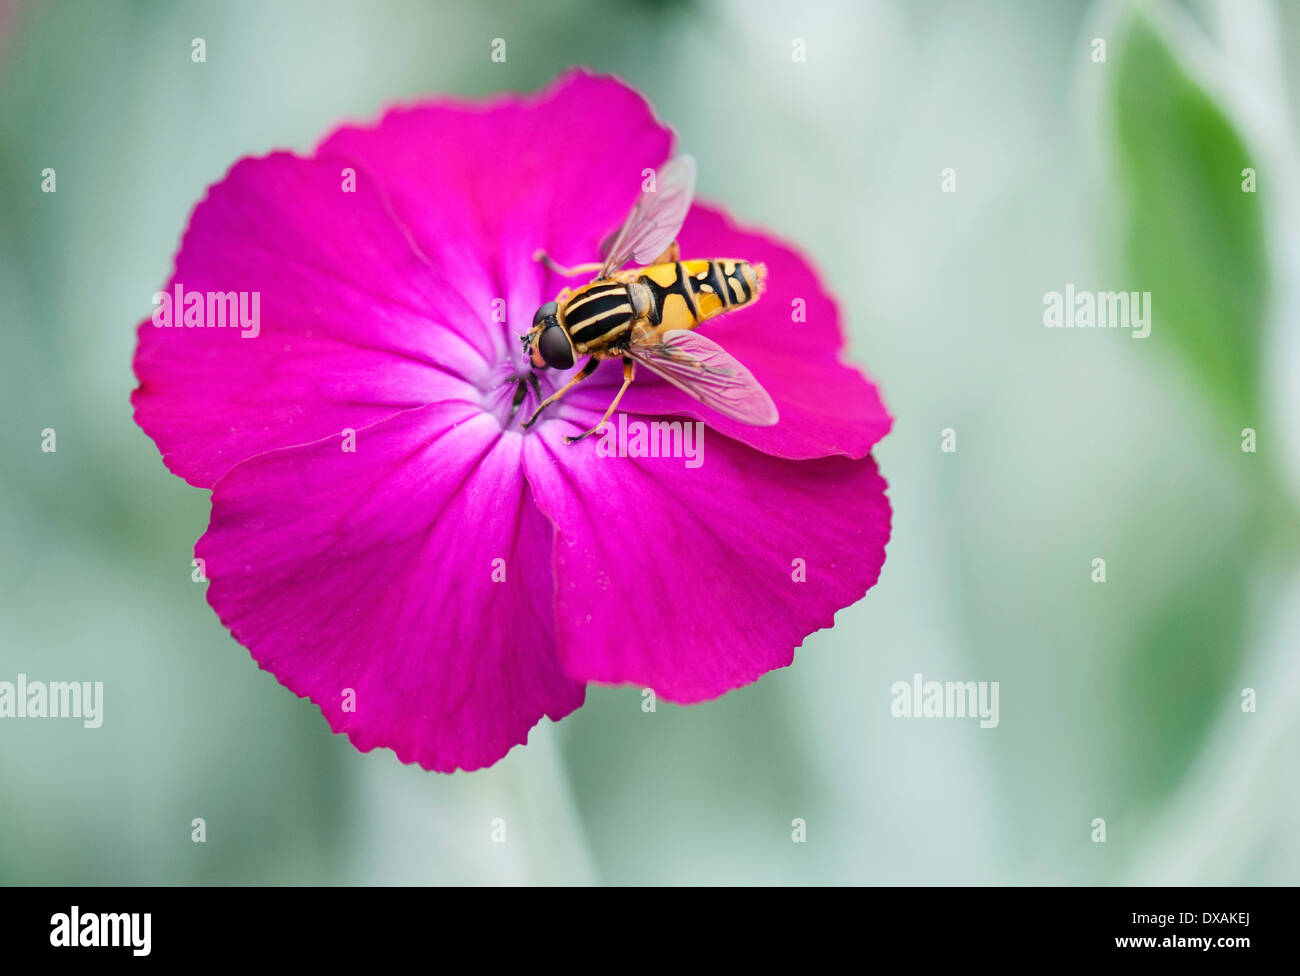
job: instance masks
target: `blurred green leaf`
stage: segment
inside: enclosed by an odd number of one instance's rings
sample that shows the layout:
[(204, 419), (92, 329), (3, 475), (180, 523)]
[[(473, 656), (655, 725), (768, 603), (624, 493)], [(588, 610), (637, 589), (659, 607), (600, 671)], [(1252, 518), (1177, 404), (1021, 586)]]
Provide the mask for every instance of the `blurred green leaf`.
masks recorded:
[[(1163, 27), (1137, 11), (1121, 21), (1112, 49), (1114, 78), (1108, 105), (1114, 130), (1117, 188), (1123, 200), (1122, 248), (1128, 278), (1117, 284), (1152, 294), (1152, 341), (1176, 350), (1226, 429), (1259, 425), (1261, 357), (1268, 293), (1267, 255), (1259, 192), (1243, 192), (1243, 170), (1257, 165), (1226, 112), (1193, 74), (1195, 64), (1176, 51)], [(1267, 529), (1256, 509), (1244, 516), (1194, 483), (1184, 501), (1192, 511), (1201, 510), (1190, 562), (1183, 566), (1152, 565), (1151, 571), (1179, 582), (1151, 595), (1145, 618), (1133, 621), (1130, 644), (1113, 676), (1114, 721), (1122, 742), (1143, 741), (1143, 747), (1116, 753), (1115, 779), (1140, 807), (1160, 800), (1178, 785), (1202, 746), (1212, 720), (1242, 664), (1246, 643), (1246, 580)], [(1127, 562), (1136, 568), (1154, 538), (1145, 518), (1133, 531), (1137, 547)], [(1236, 437), (1225, 443), (1224, 452), (1236, 451)]]
[(1111, 100), (1118, 168), (1117, 181), (1126, 203), (1123, 232), (1124, 257), (1131, 278), (1126, 287), (1152, 293), (1153, 323), (1151, 339), (1175, 346), (1231, 425), (1250, 426), (1258, 421), (1260, 349), (1267, 294), (1267, 266), (1259, 194), (1242, 192), (1242, 170), (1256, 164), (1229, 118), (1202, 86), (1186, 71), (1158, 28), (1142, 14), (1134, 13), (1122, 21), (1117, 42)]

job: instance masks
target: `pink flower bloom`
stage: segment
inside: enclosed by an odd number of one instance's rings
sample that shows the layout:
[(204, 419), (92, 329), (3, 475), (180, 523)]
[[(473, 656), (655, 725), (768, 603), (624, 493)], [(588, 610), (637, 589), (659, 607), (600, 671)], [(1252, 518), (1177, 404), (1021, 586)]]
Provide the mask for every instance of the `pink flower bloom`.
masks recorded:
[[(643, 173), (669, 158), (672, 138), (640, 95), (615, 80), (574, 71), (539, 95), (470, 103), (444, 99), (390, 111), (376, 126), (338, 129), (308, 158), (284, 152), (239, 162), (193, 211), (167, 294), (257, 293), (257, 328), (188, 327), (178, 306), (172, 327), (139, 326), (135, 415), (174, 473), (212, 492), (211, 525), (194, 550), (205, 563), (209, 602), (235, 637), (290, 690), (311, 700), (361, 750), (390, 747), (401, 760), (444, 771), (494, 764), (544, 715), (557, 720), (582, 704), (587, 682), (634, 683), (678, 703), (711, 699), (792, 662), (793, 649), (876, 583), (892, 514), (870, 450), (892, 424), (874, 386), (841, 360), (839, 311), (803, 257), (771, 236), (739, 227), (718, 209), (696, 202), (679, 236), (683, 257), (735, 257), (768, 265), (767, 291), (758, 303), (706, 323), (702, 330), (752, 371), (779, 407), (780, 423), (760, 429), (725, 418), (648, 372), (641, 372), (621, 405), (631, 417), (697, 418), (708, 426), (702, 464), (690, 468), (680, 458), (599, 457), (599, 438), (563, 443), (598, 421), (622, 379), (618, 363), (607, 363), (523, 432), (536, 395), (511, 411), (519, 379), (529, 374), (519, 337), (566, 283), (532, 260), (539, 247), (564, 262), (590, 261), (639, 194)], [(592, 137), (592, 119), (615, 120), (618, 138)], [(538, 373), (544, 396), (573, 374)], [(806, 306), (806, 321), (791, 321), (797, 298)]]

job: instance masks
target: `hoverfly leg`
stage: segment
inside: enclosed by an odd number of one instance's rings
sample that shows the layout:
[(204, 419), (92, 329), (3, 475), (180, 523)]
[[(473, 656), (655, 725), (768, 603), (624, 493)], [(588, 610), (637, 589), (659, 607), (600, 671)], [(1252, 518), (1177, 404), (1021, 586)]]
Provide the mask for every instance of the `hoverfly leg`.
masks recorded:
[(566, 435), (564, 439), (566, 443), (573, 444), (598, 430), (607, 422), (619, 403), (622, 397), (634, 379), (635, 373), (635, 362), (630, 359), (624, 359), (623, 368), (624, 377), (622, 386), (606, 411), (600, 422), (590, 429), (582, 434), (571, 437)]
[(512, 420), (527, 394), (528, 386), (523, 380), (512, 380), (506, 382), (515, 382), (516, 386), (512, 401), (509, 417)]
[(551, 271), (565, 277), (573, 277), (584, 274), (589, 274), (600, 270), (602, 264), (598, 262), (578, 265), (570, 267), (559, 265), (548, 255), (540, 249), (534, 252), (533, 259), (541, 263)]
[(542, 401), (527, 421), (522, 424), (522, 429), (528, 429), (537, 419), (543, 409), (560, 398), (570, 389), (591, 375), (599, 364), (599, 360), (593, 356), (573, 378), (561, 388)]

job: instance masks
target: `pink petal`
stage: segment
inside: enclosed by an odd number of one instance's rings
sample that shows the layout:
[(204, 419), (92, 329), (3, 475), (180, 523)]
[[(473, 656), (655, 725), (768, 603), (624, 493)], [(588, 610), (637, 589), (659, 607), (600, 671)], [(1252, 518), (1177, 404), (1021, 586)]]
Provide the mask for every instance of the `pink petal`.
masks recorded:
[(495, 297), (506, 299), (506, 324), (493, 330), (500, 353), (518, 356), (516, 336), (530, 329), (535, 309), (566, 285), (581, 283), (548, 274), (531, 256), (540, 248), (565, 265), (599, 260), (599, 240), (622, 222), (640, 192), (643, 170), (657, 168), (668, 156), (673, 133), (657, 122), (649, 105), (637, 92), (615, 79), (573, 70), (540, 94), (499, 96), (482, 107), (448, 99), (392, 110), (373, 128), (345, 127), (326, 139), (318, 153), (356, 159), (383, 184), (395, 210), (425, 254), (463, 288), (474, 304), (487, 308)]
[[(852, 458), (865, 457), (893, 424), (875, 386), (855, 367), (841, 362), (844, 344), (838, 308), (807, 261), (793, 248), (766, 234), (740, 229), (718, 209), (696, 203), (679, 237), (683, 258), (739, 258), (768, 265), (767, 289), (755, 305), (726, 314), (701, 326), (701, 331), (749, 368), (776, 402), (781, 421), (773, 427), (752, 427), (721, 415), (642, 369), (620, 406), (624, 411), (651, 415), (683, 415), (704, 420), (715, 430), (777, 457), (799, 459), (841, 455)], [(556, 411), (555, 417), (568, 416), (583, 430), (598, 421), (622, 381), (620, 368), (604, 366), (571, 396), (567, 411)], [(792, 322), (793, 300), (805, 301), (806, 322)]]
[(137, 423), (156, 440), (168, 466), (193, 484), (208, 487), (231, 466), (257, 453), (364, 426), (398, 410), (440, 399), (478, 396), (470, 381), (488, 373), (487, 347), (477, 351), (447, 322), (471, 314), (454, 282), (422, 260), (391, 216), (373, 182), (360, 173), (355, 192), (344, 192), (339, 162), (312, 162), (283, 153), (239, 162), (196, 208), (178, 255), (169, 294), (179, 282), (187, 292), (259, 292), (261, 333), (248, 338), (235, 328), (160, 328), (148, 319), (140, 325), (135, 370), (141, 386), (133, 394)]
[[(210, 580), (209, 601), (236, 638), (289, 689), (316, 702), (335, 731), (346, 732), (359, 750), (391, 747), (401, 760), (439, 771), (488, 766), (525, 738), (543, 714), (557, 720), (583, 702), (583, 687), (562, 674), (553, 637), (550, 526), (537, 510), (520, 473), (521, 436), (502, 433), (495, 420), (464, 404), (448, 403), (406, 411), (358, 432), (355, 453), (346, 453), (337, 437), (261, 455), (233, 468), (214, 488), (211, 528), (195, 547)], [(495, 559), (504, 559), (505, 582), (492, 582)], [(346, 711), (347, 688), (355, 691), (355, 711)]]
[[(794, 650), (810, 632), (833, 625), (834, 612), (859, 600), (878, 578), (890, 530), (891, 510), (874, 461), (834, 457), (796, 462), (772, 457), (705, 429), (702, 463), (692, 470), (683, 459), (600, 457), (595, 436), (571, 446), (560, 442), (556, 424), (525, 440), (524, 465), (539, 507), (555, 525), (556, 625), (564, 670), (576, 680), (640, 684), (673, 701), (691, 702), (712, 698), (792, 662)], [(806, 582), (795, 582), (796, 560), (804, 560)]]

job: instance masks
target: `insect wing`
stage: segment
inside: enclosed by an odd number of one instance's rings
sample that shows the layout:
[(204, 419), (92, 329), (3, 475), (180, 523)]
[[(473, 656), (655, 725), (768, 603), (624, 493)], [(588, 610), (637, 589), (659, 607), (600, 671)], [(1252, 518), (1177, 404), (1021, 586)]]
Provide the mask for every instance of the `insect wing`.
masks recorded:
[(778, 410), (771, 398), (746, 367), (713, 341), (692, 331), (672, 329), (655, 342), (640, 345), (633, 343), (628, 352), (634, 359), (667, 381), (718, 412), (752, 426), (772, 426), (780, 420)]
[(695, 161), (690, 155), (681, 155), (668, 162), (655, 174), (655, 190), (643, 192), (623, 225), (602, 243), (601, 252), (604, 263), (598, 275), (601, 279), (630, 261), (646, 266), (664, 252), (677, 236), (689, 210), (693, 197), (696, 173)]

